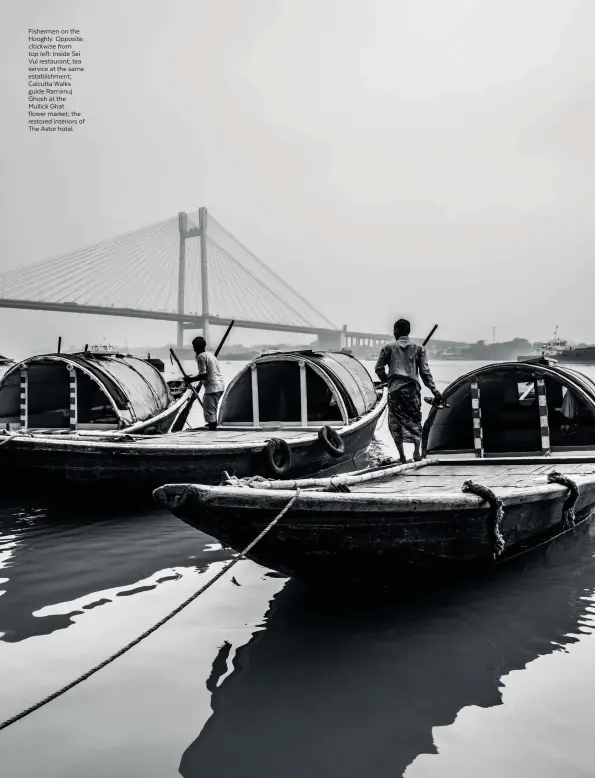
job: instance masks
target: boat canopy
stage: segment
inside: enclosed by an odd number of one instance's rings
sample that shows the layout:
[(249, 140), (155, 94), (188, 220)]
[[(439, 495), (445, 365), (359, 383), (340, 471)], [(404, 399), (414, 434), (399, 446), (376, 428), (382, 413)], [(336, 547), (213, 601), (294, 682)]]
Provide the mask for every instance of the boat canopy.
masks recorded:
[(0, 379), (0, 425), (16, 429), (119, 429), (155, 417), (171, 405), (172, 399), (168, 386), (159, 370), (147, 361), (128, 355), (87, 351), (74, 354), (59, 353), (31, 357), (11, 366)]
[(423, 448), (427, 454), (474, 453), (476, 457), (490, 456), (547, 454), (582, 449), (595, 449), (595, 382), (587, 376), (547, 358), (519, 362), (507, 362), (482, 367), (459, 378), (446, 389), (443, 395), (449, 407), (442, 409), (432, 408), (423, 430)]
[(362, 417), (374, 408), (379, 399), (374, 383), (365, 367), (350, 354), (312, 351), (265, 353), (240, 371), (230, 384), (222, 400), (219, 415), (220, 426), (265, 427), (321, 427), (327, 425), (340, 427)]

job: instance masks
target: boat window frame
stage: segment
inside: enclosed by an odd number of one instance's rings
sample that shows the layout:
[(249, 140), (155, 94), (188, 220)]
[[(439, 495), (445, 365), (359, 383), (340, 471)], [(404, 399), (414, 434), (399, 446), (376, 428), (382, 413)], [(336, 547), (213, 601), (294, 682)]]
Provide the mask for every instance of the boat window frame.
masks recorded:
[[(340, 393), (332, 380), (324, 370), (315, 362), (300, 354), (283, 354), (275, 353), (270, 355), (264, 355), (253, 361), (242, 370), (232, 379), (222, 400), (218, 415), (219, 419), (219, 427), (227, 429), (234, 427), (252, 429), (274, 429), (315, 430), (327, 426), (340, 429), (349, 424), (349, 417), (346, 405)], [(258, 385), (258, 365), (267, 362), (297, 362), (300, 370), (300, 422), (282, 422), (278, 421), (260, 422), (260, 415)], [(336, 402), (342, 417), (340, 421), (336, 420), (309, 422), (307, 408), (307, 376), (306, 372), (310, 367), (325, 383)], [(252, 410), (253, 418), (251, 422), (220, 422), (227, 398), (231, 393), (235, 385), (249, 369), (251, 373), (252, 399)]]

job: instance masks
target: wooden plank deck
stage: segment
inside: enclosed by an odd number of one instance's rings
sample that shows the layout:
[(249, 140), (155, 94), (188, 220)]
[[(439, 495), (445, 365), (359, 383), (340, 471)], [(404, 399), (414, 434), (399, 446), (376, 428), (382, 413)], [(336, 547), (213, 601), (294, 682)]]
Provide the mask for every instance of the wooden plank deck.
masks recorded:
[(380, 494), (401, 493), (434, 494), (438, 491), (449, 492), (460, 492), (464, 482), (469, 479), (473, 480), (491, 489), (517, 489), (546, 484), (548, 473), (554, 470), (570, 477), (579, 476), (595, 475), (595, 464), (583, 463), (569, 463), (565, 464), (554, 464), (484, 465), (480, 466), (464, 465), (437, 464), (387, 477), (381, 480), (349, 485), (351, 492), (372, 492)]

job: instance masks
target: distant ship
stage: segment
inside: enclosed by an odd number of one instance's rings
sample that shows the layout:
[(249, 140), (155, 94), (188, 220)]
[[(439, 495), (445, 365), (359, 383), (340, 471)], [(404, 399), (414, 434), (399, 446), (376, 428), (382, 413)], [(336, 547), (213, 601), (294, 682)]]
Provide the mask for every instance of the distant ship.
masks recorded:
[(519, 356), (517, 361), (523, 361), (532, 360), (541, 357), (549, 357), (560, 362), (568, 363), (595, 364), (595, 345), (590, 345), (578, 347), (569, 346), (567, 341), (558, 337), (557, 333), (558, 328), (557, 326), (553, 338), (534, 349), (529, 356)]

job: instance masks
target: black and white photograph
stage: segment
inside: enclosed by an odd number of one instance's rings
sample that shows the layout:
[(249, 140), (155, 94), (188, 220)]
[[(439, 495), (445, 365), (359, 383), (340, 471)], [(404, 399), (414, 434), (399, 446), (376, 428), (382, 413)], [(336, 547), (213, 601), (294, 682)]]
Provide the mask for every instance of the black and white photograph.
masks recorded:
[(595, 775), (595, 333), (592, 297), (595, 267), (595, 4), (586, 0), (22, 0), (0, 8), (0, 774), (8, 778), (583, 778)]

